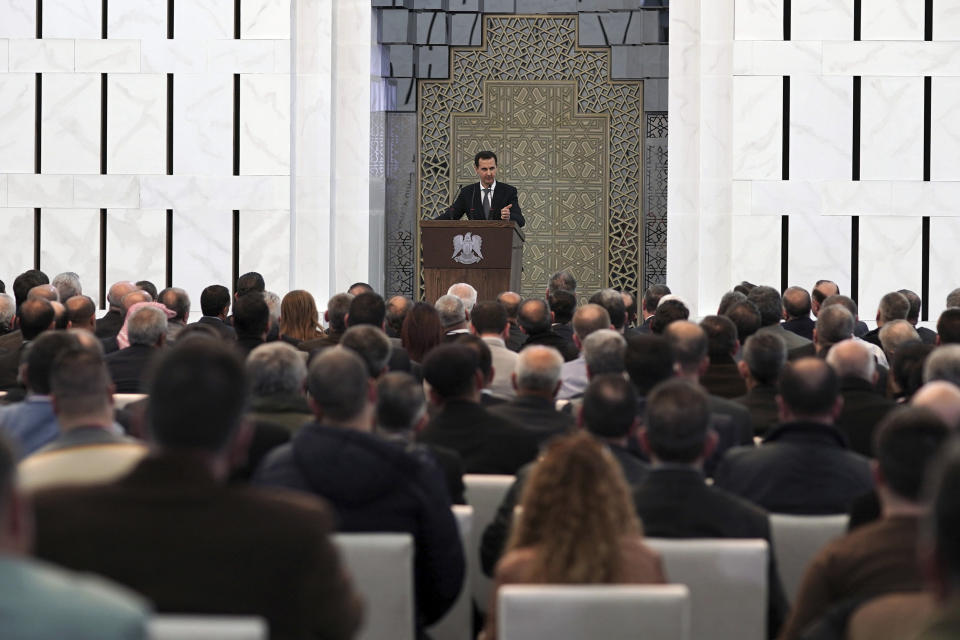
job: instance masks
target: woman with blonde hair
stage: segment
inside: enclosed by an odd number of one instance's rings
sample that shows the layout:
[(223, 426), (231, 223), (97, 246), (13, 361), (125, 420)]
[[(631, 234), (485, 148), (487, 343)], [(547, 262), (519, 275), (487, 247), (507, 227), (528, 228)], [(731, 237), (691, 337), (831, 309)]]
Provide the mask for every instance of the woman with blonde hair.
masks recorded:
[(499, 585), (515, 583), (584, 584), (664, 583), (665, 579), (660, 556), (643, 543), (641, 527), (622, 471), (610, 453), (597, 440), (584, 432), (554, 440), (532, 470), (522, 494), (521, 511), (517, 518), (504, 555), (496, 567), (495, 577), (496, 583), (484, 634), (485, 640), (494, 640), (496, 633), (496, 601)]
[(319, 325), (319, 314), (313, 297), (307, 290), (292, 290), (282, 298), (279, 324), (280, 338), (297, 347), (301, 342), (318, 338), (324, 335)]

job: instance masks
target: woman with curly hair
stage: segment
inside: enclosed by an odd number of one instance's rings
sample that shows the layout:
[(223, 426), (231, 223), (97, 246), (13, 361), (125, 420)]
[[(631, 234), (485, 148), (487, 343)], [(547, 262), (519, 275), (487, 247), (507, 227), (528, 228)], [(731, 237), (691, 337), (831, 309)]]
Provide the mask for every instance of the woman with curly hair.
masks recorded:
[(496, 597), (500, 585), (516, 583), (571, 584), (625, 584), (664, 583), (665, 579), (660, 556), (643, 543), (641, 528), (623, 473), (609, 452), (590, 435), (583, 432), (554, 440), (534, 467), (523, 491), (520, 514), (495, 573), (496, 583), (484, 633), (485, 640), (496, 640)]
[(438, 311), (430, 303), (418, 302), (409, 310), (401, 328), (401, 344), (407, 351), (412, 362), (422, 363), (425, 356), (430, 350), (442, 343), (444, 335), (443, 328)]
[(319, 315), (313, 296), (305, 290), (292, 290), (282, 298), (279, 324), (280, 338), (296, 347), (302, 342), (318, 338), (324, 335), (319, 325)]

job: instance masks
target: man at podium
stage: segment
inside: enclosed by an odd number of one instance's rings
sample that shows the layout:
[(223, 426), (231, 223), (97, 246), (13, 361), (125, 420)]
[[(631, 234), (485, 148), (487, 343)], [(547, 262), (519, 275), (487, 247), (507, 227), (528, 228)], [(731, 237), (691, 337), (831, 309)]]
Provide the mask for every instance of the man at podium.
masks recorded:
[(460, 188), (454, 203), (435, 219), (442, 220), (459, 220), (465, 213), (470, 220), (512, 220), (522, 227), (525, 223), (518, 201), (516, 188), (508, 184), (496, 181), (497, 157), (493, 151), (480, 151), (474, 157), (475, 171), (480, 181)]

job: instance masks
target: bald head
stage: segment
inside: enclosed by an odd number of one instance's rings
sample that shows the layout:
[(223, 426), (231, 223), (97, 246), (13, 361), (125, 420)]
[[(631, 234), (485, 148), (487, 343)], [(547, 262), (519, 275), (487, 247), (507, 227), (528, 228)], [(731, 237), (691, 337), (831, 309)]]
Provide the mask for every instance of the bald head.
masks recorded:
[(818, 351), (827, 348), (836, 343), (852, 338), (855, 325), (855, 316), (841, 304), (828, 306), (822, 307), (817, 318), (814, 334), (815, 341)]
[(914, 394), (910, 402), (912, 406), (928, 408), (939, 416), (948, 427), (954, 430), (960, 428), (960, 389), (952, 383), (940, 380), (927, 383)]
[(883, 349), (887, 356), (888, 360), (892, 362), (896, 353), (903, 345), (914, 342), (920, 342), (920, 338), (913, 324), (907, 320), (901, 319), (886, 322), (880, 329), (879, 338)]
[(138, 289), (123, 296), (121, 303), (124, 313), (128, 311), (136, 304), (143, 302), (152, 302), (153, 300), (152, 296), (146, 291)]
[(519, 306), (523, 298), (519, 294), (510, 291), (500, 293), (497, 297), (497, 301), (501, 303), (507, 312), (508, 319), (515, 319), (517, 318)]
[(803, 420), (832, 423), (842, 408), (839, 379), (831, 366), (821, 359), (810, 357), (799, 359), (786, 365), (781, 373), (778, 383), (778, 400), (781, 421), (785, 422)]
[(699, 369), (707, 363), (708, 347), (708, 339), (703, 329), (695, 323), (685, 320), (678, 320), (669, 324), (663, 332), (664, 336), (673, 349), (678, 364), (684, 374), (689, 375), (698, 373)]
[(572, 322), (574, 332), (581, 344), (589, 334), (601, 329), (609, 329), (611, 325), (609, 314), (605, 308), (597, 304), (590, 303), (579, 308), (574, 314)]
[(534, 345), (526, 348), (519, 353), (513, 376), (516, 390), (519, 396), (535, 395), (552, 399), (560, 388), (560, 379), (563, 362), (563, 358), (555, 348), (538, 345)]
[(805, 319), (809, 318), (811, 307), (811, 299), (809, 293), (804, 289), (796, 286), (787, 288), (783, 295), (783, 308), (789, 319), (801, 318)]
[(839, 342), (832, 347), (827, 356), (826, 361), (834, 370), (839, 378), (849, 377), (861, 379), (872, 384), (875, 380), (876, 374), (875, 360), (867, 344), (856, 340), (850, 339)]
[(123, 297), (128, 294), (139, 289), (133, 281), (120, 281), (112, 285), (109, 290), (107, 297), (111, 310), (124, 311), (122, 303)]
[(83, 329), (91, 332), (95, 332), (95, 314), (96, 310), (94, 302), (88, 296), (82, 295), (76, 295), (68, 299), (65, 304), (67, 314), (68, 326), (72, 328)]
[(51, 302), (59, 302), (59, 294), (56, 288), (49, 284), (41, 284), (31, 288), (28, 292), (28, 299), (44, 299)]
[(819, 280), (816, 284), (811, 294), (811, 302), (813, 315), (817, 317), (824, 301), (831, 296), (839, 295), (839, 288), (834, 282), (827, 280)]
[(455, 296), (462, 300), (466, 314), (470, 314), (477, 301), (478, 293), (474, 287), (467, 283), (455, 283), (449, 287), (447, 294)]

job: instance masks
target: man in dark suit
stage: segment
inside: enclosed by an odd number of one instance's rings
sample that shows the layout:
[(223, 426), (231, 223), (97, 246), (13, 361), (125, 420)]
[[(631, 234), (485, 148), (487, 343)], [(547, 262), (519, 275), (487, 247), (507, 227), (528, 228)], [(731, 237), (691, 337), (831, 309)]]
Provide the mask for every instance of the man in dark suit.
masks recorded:
[(904, 289), (897, 291), (909, 299), (910, 307), (906, 320), (914, 326), (920, 338), (924, 344), (936, 344), (937, 333), (929, 328), (917, 326), (919, 321), (922, 301), (916, 293), (910, 290)]
[[(345, 326), (349, 328), (360, 326), (372, 326), (386, 334), (386, 305), (384, 300), (379, 294), (372, 292), (365, 292), (357, 295), (351, 300), (348, 311), (344, 319)], [(403, 371), (410, 372), (412, 367), (409, 355), (398, 340), (390, 339), (391, 347), (387, 365), (389, 371)]]
[(102, 317), (96, 321), (96, 336), (101, 339), (115, 337), (119, 332), (124, 322), (125, 312), (122, 301), (125, 295), (139, 289), (132, 281), (120, 281), (113, 284), (109, 289), (107, 298), (109, 306), (108, 312)]
[(497, 297), (497, 302), (501, 303), (506, 311), (509, 324), (509, 337), (505, 340), (507, 348), (515, 352), (519, 352), (526, 340), (526, 335), (519, 326), (518, 317), (519, 307), (522, 301), (522, 297), (517, 293), (510, 291), (500, 293)]
[(551, 329), (553, 315), (546, 300), (540, 299), (527, 299), (519, 306), (518, 317), (520, 327), (527, 336), (523, 349), (533, 345), (539, 345), (552, 347), (558, 350), (567, 362), (577, 359), (579, 353), (576, 346), (562, 337)]
[(735, 358), (740, 351), (741, 344), (738, 339), (736, 325), (726, 316), (711, 315), (703, 318), (699, 324), (708, 337), (708, 352), (710, 364), (706, 372), (700, 379), (700, 384), (711, 394), (730, 399), (743, 395), (746, 391), (745, 384), (739, 372)]
[(151, 306), (144, 306), (132, 312), (127, 324), (127, 330), (130, 344), (127, 348), (116, 351), (107, 355), (104, 360), (114, 384), (116, 393), (143, 393), (143, 377), (160, 348), (164, 347), (166, 336), (166, 314), (158, 308)]
[(7, 389), (17, 385), (17, 374), (19, 365), (20, 353), (23, 342), (21, 331), (17, 327), (16, 305), (14, 298), (6, 294), (0, 294), (0, 328), (3, 332), (0, 336), (0, 389)]
[(811, 340), (785, 329), (781, 323), (784, 311), (780, 293), (774, 288), (767, 286), (757, 286), (750, 291), (747, 299), (755, 304), (760, 313), (761, 321), (761, 326), (756, 333), (773, 333), (780, 336), (786, 344), (789, 352), (811, 344)]
[(242, 419), (247, 381), (235, 349), (211, 339), (193, 339), (165, 353), (151, 384), (147, 418), (156, 449), (127, 476), (110, 485), (54, 489), (35, 495), (38, 557), (72, 569), (102, 574), (139, 592), (152, 601), (158, 612), (264, 616), (272, 637), (312, 637), (351, 638), (359, 626), (361, 606), (329, 538), (333, 517), (325, 503), (308, 494), (225, 485), (230, 466), (242, 459), (251, 432)]
[(476, 351), (463, 344), (443, 344), (430, 351), (423, 364), (424, 377), (430, 385), (430, 400), (440, 409), (420, 435), (419, 441), (456, 450), (462, 457), (465, 473), (515, 474), (520, 467), (537, 457), (539, 435), (491, 413), (480, 404), (480, 395), (484, 382)]
[(787, 359), (786, 347), (780, 336), (769, 334), (749, 336), (742, 352), (743, 357), (738, 366), (739, 371), (745, 382), (747, 390), (746, 394), (733, 400), (746, 407), (750, 412), (755, 435), (763, 436), (779, 422), (779, 412), (776, 400), (776, 382)]
[[(667, 538), (762, 538), (772, 545), (768, 514), (762, 509), (741, 498), (706, 484), (702, 469), (704, 459), (709, 458), (716, 445), (716, 434), (709, 430), (710, 415), (706, 395), (700, 388), (685, 381), (674, 379), (660, 384), (647, 396), (645, 420), (640, 436), (642, 443), (653, 463), (647, 478), (634, 490), (634, 501), (646, 535)], [(769, 567), (768, 629), (770, 637), (774, 637), (787, 612), (787, 602), (783, 593), (771, 548)]]
[(759, 447), (751, 445), (732, 449), (727, 453), (715, 476), (715, 485), (747, 499), (770, 511), (781, 513), (806, 514), (845, 513), (854, 499), (870, 491), (873, 485), (869, 460), (849, 450), (844, 436), (833, 424), (843, 405), (838, 377), (826, 362), (817, 358), (803, 358), (786, 365), (781, 373), (778, 385), (781, 423), (770, 432)]
[(466, 215), (471, 220), (511, 220), (521, 227), (526, 223), (518, 202), (517, 189), (510, 185), (496, 180), (497, 168), (497, 155), (491, 151), (479, 151), (474, 158), (475, 170), (480, 182), (460, 187), (455, 203), (439, 215), (436, 219), (457, 220)]
[(641, 309), (642, 322), (634, 331), (641, 333), (651, 333), (650, 325), (660, 300), (663, 296), (671, 293), (670, 288), (664, 284), (654, 284), (645, 291), (640, 305)]
[(882, 344), (879, 335), (880, 329), (887, 323), (899, 319), (906, 319), (910, 310), (910, 302), (904, 295), (896, 291), (885, 294), (881, 299), (876, 314), (876, 319), (877, 327), (863, 335), (862, 339), (870, 343), (882, 348)]
[(567, 413), (559, 412), (555, 409), (555, 399), (561, 384), (560, 376), (563, 363), (562, 356), (553, 348), (535, 345), (524, 349), (519, 355), (512, 377), (516, 397), (510, 401), (491, 408), (491, 412), (538, 433), (543, 441), (553, 436), (561, 434), (572, 429), (574, 425), (574, 418)]
[(783, 328), (808, 340), (813, 340), (814, 320), (810, 319), (811, 305), (811, 299), (809, 293), (801, 287), (790, 287), (783, 293), (783, 309), (784, 317)]
[(229, 311), (231, 299), (228, 289), (221, 285), (212, 285), (205, 288), (201, 294), (201, 308), (203, 315), (195, 324), (205, 324), (216, 330), (223, 340), (236, 341), (237, 337), (234, 328), (226, 324), (225, 320)]

